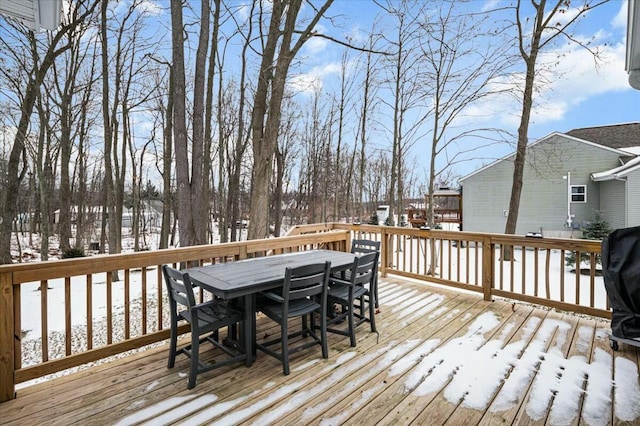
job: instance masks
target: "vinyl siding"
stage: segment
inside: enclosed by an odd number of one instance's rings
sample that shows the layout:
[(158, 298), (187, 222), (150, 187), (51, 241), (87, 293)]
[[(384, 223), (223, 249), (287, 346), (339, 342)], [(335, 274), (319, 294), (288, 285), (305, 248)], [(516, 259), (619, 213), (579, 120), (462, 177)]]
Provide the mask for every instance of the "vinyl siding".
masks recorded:
[(614, 180), (600, 182), (600, 210), (602, 217), (609, 225), (611, 229), (625, 228), (627, 219), (626, 190), (626, 185), (624, 181)]
[[(567, 215), (567, 181), (562, 178), (570, 172), (572, 185), (586, 185), (587, 195), (587, 203), (571, 203), (574, 226), (582, 226), (585, 221), (593, 221), (594, 211), (600, 208), (599, 184), (590, 180), (590, 173), (619, 166), (619, 156), (615, 152), (568, 138), (560, 134), (555, 134), (528, 148), (525, 167), (521, 200), (516, 231), (520, 235), (542, 229), (545, 235), (554, 236), (570, 234), (572, 229), (566, 227)], [(508, 209), (511, 189), (514, 155), (496, 163), (462, 180), (463, 196), (463, 229), (467, 231), (490, 232), (504, 232), (506, 217), (502, 212)]]
[(0, 14), (10, 16), (19, 21), (24, 23), (31, 28), (34, 29), (35, 9), (34, 1), (29, 0), (23, 0), (19, 1), (15, 0), (2, 0), (0, 3)]
[(627, 207), (627, 227), (640, 226), (640, 170), (636, 170), (627, 176), (627, 198), (628, 202)]

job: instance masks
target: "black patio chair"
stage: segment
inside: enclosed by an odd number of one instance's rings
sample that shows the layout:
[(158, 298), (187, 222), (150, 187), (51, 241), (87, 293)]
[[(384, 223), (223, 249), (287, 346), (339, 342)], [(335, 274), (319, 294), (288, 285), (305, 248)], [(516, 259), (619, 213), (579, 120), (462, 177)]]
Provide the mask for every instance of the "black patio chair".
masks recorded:
[[(168, 364), (168, 368), (174, 368), (176, 356), (183, 353), (191, 359), (188, 384), (188, 389), (192, 389), (196, 383), (196, 375), (207, 371), (245, 360), (246, 355), (240, 351), (223, 345), (219, 340), (219, 329), (239, 323), (243, 320), (244, 315), (240, 308), (235, 308), (220, 299), (215, 299), (201, 303), (196, 303), (192, 284), (189, 275), (164, 264), (162, 269), (169, 297), (171, 319), (170, 346)], [(199, 346), (206, 340), (224, 352), (229, 357), (223, 360), (210, 363), (199, 362)], [(189, 322), (191, 329), (191, 343), (177, 351), (178, 322), (182, 320)], [(178, 310), (178, 304), (184, 306), (185, 310)]]
[[(370, 322), (372, 332), (376, 332), (375, 317), (375, 297), (373, 283), (377, 269), (379, 252), (372, 252), (356, 257), (348, 275), (349, 279), (341, 279), (334, 276), (330, 279), (327, 302), (331, 305), (341, 305), (341, 311), (334, 313), (332, 318), (328, 318), (328, 325), (332, 325), (349, 320), (347, 329), (331, 327), (327, 327), (327, 331), (348, 336), (352, 347), (356, 347), (356, 340), (355, 331), (356, 327), (364, 322)], [(367, 318), (366, 311), (369, 310)]]
[[(375, 252), (380, 253), (380, 249), (381, 243), (378, 241), (363, 239), (352, 239), (351, 253), (358, 254), (363, 254)], [(376, 263), (376, 267), (373, 275), (373, 279), (371, 283), (371, 289), (373, 293), (375, 301), (375, 308), (379, 308), (378, 289), (378, 266)], [(378, 258), (379, 261), (379, 255)]]
[[(263, 301), (257, 306), (258, 310), (280, 325), (280, 337), (261, 343), (256, 343), (257, 348), (281, 361), (283, 366), (283, 372), (286, 376), (290, 373), (289, 360), (290, 355), (318, 344), (321, 346), (323, 359), (328, 357), (326, 322), (327, 308), (327, 287), (330, 270), (330, 262), (327, 262), (286, 269), (282, 291), (270, 291), (260, 293)], [(289, 330), (289, 319), (301, 316), (302, 326), (300, 330), (292, 333)], [(296, 346), (289, 347), (289, 340), (298, 336), (311, 337), (311, 341), (304, 341)], [(315, 332), (315, 312), (320, 315), (320, 337)], [(270, 346), (280, 344), (280, 351), (272, 350)]]
[[(351, 246), (351, 253), (358, 254), (364, 254), (376, 252), (380, 253), (381, 242), (377, 241), (365, 239), (353, 239)], [(378, 278), (377, 273), (378, 269), (378, 265), (376, 265), (376, 269), (374, 273), (374, 280), (370, 283), (375, 299), (375, 307), (379, 309), (378, 291), (377, 287), (378, 283)], [(334, 275), (338, 277), (339, 279), (349, 281), (350, 277), (348, 271), (342, 271)]]

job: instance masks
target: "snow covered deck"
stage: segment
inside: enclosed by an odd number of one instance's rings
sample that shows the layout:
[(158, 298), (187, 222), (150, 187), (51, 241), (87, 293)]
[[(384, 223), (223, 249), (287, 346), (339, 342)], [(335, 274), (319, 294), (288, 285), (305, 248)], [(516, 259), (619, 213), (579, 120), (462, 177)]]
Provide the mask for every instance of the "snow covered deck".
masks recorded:
[[(623, 345), (620, 351), (613, 353), (608, 344), (609, 321), (503, 301), (485, 302), (480, 295), (457, 292), (395, 278), (380, 280), (381, 312), (377, 315), (379, 335), (370, 332), (366, 324), (359, 327), (357, 348), (351, 348), (346, 337), (329, 334), (330, 358), (324, 361), (314, 348), (292, 356), (292, 374), (284, 377), (279, 362), (261, 352), (251, 368), (240, 365), (200, 375), (195, 390), (186, 390), (188, 363), (182, 356), (171, 371), (166, 368), (167, 344), (75, 373), (17, 390), (19, 398), (0, 404), (1, 424), (137, 424), (147, 421), (151, 424), (327, 424), (432, 424), (576, 424), (603, 425), (627, 422), (640, 425), (639, 349)], [(259, 316), (258, 338), (270, 334), (271, 321)]]

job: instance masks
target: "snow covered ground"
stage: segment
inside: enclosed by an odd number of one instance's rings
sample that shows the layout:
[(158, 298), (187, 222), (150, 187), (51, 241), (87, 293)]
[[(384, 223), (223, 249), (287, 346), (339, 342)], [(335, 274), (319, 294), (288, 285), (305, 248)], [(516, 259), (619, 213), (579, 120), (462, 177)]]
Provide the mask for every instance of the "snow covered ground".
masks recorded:
[[(619, 420), (636, 424), (640, 419), (640, 385), (636, 363), (624, 357), (598, 347), (591, 353), (592, 339), (603, 344), (607, 338), (607, 322), (603, 321), (594, 331), (593, 326), (578, 326), (576, 336), (568, 335), (573, 326), (564, 317), (551, 315), (543, 319), (534, 315), (524, 318), (524, 325), (518, 334), (513, 334), (523, 320), (514, 318), (502, 324), (494, 312), (488, 311), (474, 318), (461, 315), (457, 308), (447, 308), (445, 295), (406, 289), (401, 285), (381, 280), (381, 300), (385, 313), (395, 314), (403, 325), (420, 321), (430, 322), (440, 318), (450, 321), (466, 321), (468, 325), (453, 339), (443, 342), (437, 338), (416, 338), (404, 341), (385, 341), (364, 351), (349, 351), (327, 361), (315, 360), (297, 368), (303, 371), (320, 362), (325, 363), (317, 379), (306, 374), (296, 376), (278, 388), (272, 381), (248, 389), (244, 395), (220, 400), (216, 394), (196, 392), (187, 396), (169, 398), (140, 409), (135, 408), (136, 400), (118, 425), (131, 425), (150, 421), (169, 424), (179, 418), (184, 425), (206, 423), (225, 425), (246, 422), (257, 425), (271, 424), (280, 421), (305, 406), (299, 423), (315, 421), (317, 415), (340, 403), (348, 395), (357, 394), (347, 411), (322, 420), (321, 425), (338, 425), (350, 421), (350, 409), (364, 406), (392, 381), (400, 380), (402, 385), (400, 389), (417, 404), (427, 404), (436, 392), (440, 392), (447, 401), (457, 407), (496, 413), (502, 413), (519, 406), (519, 401), (525, 401), (526, 414), (533, 420), (552, 425), (584, 424), (591, 426), (608, 425), (613, 407)], [(364, 391), (357, 388), (368, 383), (377, 383)], [(349, 378), (345, 387), (344, 379), (356, 371), (357, 379)], [(565, 355), (569, 344), (574, 349)], [(277, 402), (288, 398), (286, 404)], [(577, 417), (582, 407), (582, 418)]]

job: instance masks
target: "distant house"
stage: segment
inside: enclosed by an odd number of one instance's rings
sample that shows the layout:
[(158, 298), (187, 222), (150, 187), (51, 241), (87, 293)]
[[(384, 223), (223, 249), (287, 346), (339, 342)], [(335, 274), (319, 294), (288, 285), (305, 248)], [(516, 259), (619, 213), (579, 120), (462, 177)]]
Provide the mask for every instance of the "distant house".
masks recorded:
[[(576, 129), (565, 133), (555, 132), (529, 145), (527, 151), (522, 190), (516, 233), (521, 235), (542, 230), (543, 236), (579, 237), (581, 229), (595, 218), (595, 212), (600, 211), (603, 219), (607, 221), (612, 229), (640, 225), (640, 122), (615, 125)], [(463, 193), (463, 222), (465, 231), (492, 232), (504, 233), (509, 205), (515, 154), (511, 154), (462, 178), (460, 182)]]
[(53, 30), (57, 28), (60, 23), (62, 14), (62, 0), (8, 0), (6, 1), (0, 1), (0, 14), (4, 15), (21, 22), (29, 28), (36, 31), (43, 29)]

